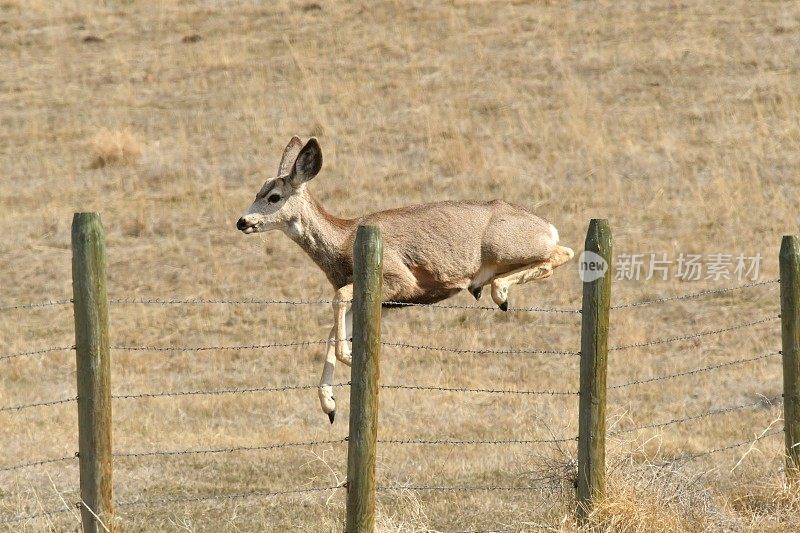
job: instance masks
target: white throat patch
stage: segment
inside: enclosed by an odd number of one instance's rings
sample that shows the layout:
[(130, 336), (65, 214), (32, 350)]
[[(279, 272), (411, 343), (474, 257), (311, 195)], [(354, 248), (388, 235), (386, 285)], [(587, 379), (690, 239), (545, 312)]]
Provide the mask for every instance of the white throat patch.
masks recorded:
[(290, 237), (297, 238), (301, 237), (304, 233), (304, 228), (299, 218), (295, 217), (296, 218), (291, 219), (287, 227), (287, 233)]

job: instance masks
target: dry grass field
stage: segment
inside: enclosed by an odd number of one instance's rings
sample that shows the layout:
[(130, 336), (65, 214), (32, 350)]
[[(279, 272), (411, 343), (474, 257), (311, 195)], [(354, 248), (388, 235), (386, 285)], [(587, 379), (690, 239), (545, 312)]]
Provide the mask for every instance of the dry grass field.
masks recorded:
[[(274, 176), (282, 148), (293, 134), (319, 137), (326, 164), (309, 188), (331, 212), (343, 216), (432, 200), (502, 198), (532, 209), (558, 226), (563, 243), (580, 251), (590, 217), (610, 219), (616, 254), (762, 254), (759, 280), (776, 279), (780, 236), (798, 232), (800, 173), (800, 3), (787, 1), (618, 2), (377, 2), (200, 0), (196, 2), (0, 0), (0, 306), (71, 298), (70, 225), (74, 211), (99, 211), (108, 233), (109, 291), (111, 298), (327, 299), (333, 294), (324, 276), (292, 241), (278, 233), (244, 237), (233, 226), (266, 178)], [(766, 401), (749, 408), (609, 437), (609, 495), (592, 522), (604, 531), (792, 531), (800, 519), (800, 496), (784, 487), (781, 436), (690, 458), (782, 427), (780, 408)], [(574, 531), (575, 443), (548, 444), (381, 444), (378, 454), (378, 505), (379, 531)], [(222, 448), (343, 439), (348, 429), (348, 389), (338, 389), (339, 417), (330, 425), (312, 390), (115, 400), (114, 445), (116, 453)], [(346, 477), (346, 443), (331, 443), (265, 450), (116, 459), (114, 482), (118, 503), (334, 486)], [(383, 389), (379, 439), (490, 440), (562, 438), (577, 435), (577, 397)], [(78, 531), (76, 460), (9, 470), (5, 466), (72, 455), (77, 449), (76, 404), (70, 403), (0, 412), (0, 520), (62, 508), (62, 513), (2, 525), (12, 531)], [(186, 347), (263, 344), (325, 338), (332, 316), (330, 305), (117, 305), (111, 307), (111, 342), (116, 346)], [(113, 351), (113, 394), (315, 385), (323, 366), (321, 345), (232, 351)], [(344, 490), (117, 507), (119, 531), (342, 531)], [(471, 309), (416, 308), (386, 312), (382, 330), (385, 341), (474, 349), (579, 350), (580, 315)], [(779, 356), (609, 391), (609, 427), (618, 431), (773, 398), (782, 393)], [(578, 357), (553, 355), (464, 354), (386, 346), (382, 356), (382, 383), (488, 389), (577, 391)], [(718, 329), (778, 314), (776, 283), (721, 294), (612, 311), (610, 345), (618, 346)], [(774, 320), (724, 333), (610, 352), (609, 385), (621, 384), (759, 356), (780, 348), (780, 324)], [(10, 406), (75, 396), (75, 363), (72, 351), (0, 359), (0, 406)], [(0, 355), (73, 344), (71, 306), (0, 310)], [(581, 286), (575, 260), (546, 281), (512, 288), (512, 306), (580, 308)], [(612, 299), (620, 303), (738, 285), (738, 279), (685, 281), (673, 277), (614, 281)], [(426, 486), (536, 487), (528, 490), (435, 491), (413, 489)], [(475, 306), (466, 291), (448, 303)], [(335, 381), (346, 382), (350, 371), (339, 364)]]

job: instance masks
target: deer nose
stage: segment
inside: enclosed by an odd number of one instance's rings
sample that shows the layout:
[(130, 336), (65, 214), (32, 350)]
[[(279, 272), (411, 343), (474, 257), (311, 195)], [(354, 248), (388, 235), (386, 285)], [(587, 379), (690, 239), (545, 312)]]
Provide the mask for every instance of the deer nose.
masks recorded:
[(244, 217), (242, 217), (237, 221), (236, 226), (236, 228), (243, 231), (244, 230), (249, 227), (249, 224), (245, 221)]

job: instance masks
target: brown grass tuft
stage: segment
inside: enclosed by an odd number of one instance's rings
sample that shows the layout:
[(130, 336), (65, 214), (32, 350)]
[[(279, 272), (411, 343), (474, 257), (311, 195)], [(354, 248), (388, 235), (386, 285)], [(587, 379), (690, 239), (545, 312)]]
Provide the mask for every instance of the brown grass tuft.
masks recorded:
[(648, 532), (659, 531), (682, 532), (701, 531), (705, 530), (702, 523), (688, 518), (676, 504), (667, 502), (654, 488), (643, 489), (633, 486), (629, 481), (617, 484), (612, 488), (609, 494), (589, 518), (593, 531), (619, 532)]
[(800, 493), (796, 488), (787, 484), (783, 476), (779, 474), (762, 483), (756, 483), (738, 486), (733, 488), (731, 496), (731, 506), (736, 512), (746, 516), (752, 516), (754, 521), (767, 519), (778, 520), (793, 513), (800, 511)]
[(93, 157), (91, 168), (100, 168), (110, 165), (130, 165), (135, 163), (141, 155), (142, 151), (142, 145), (135, 135), (126, 129), (113, 131), (103, 128), (100, 132), (95, 135), (91, 142)]

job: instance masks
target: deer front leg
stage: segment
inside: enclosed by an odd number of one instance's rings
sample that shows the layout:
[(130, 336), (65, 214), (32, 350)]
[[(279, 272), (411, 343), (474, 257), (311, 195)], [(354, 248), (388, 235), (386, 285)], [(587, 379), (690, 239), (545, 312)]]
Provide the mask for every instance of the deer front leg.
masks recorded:
[(335, 331), (335, 353), (336, 359), (349, 366), (351, 365), (352, 359), (351, 349), (348, 340), (352, 326), (351, 314), (349, 309), (353, 295), (353, 284), (348, 284), (337, 291), (333, 303), (335, 319), (334, 325)]
[(351, 313), (349, 308), (352, 297), (352, 285), (348, 285), (337, 291), (333, 301), (334, 319), (334, 324), (329, 334), (326, 344), (326, 356), (323, 371), (318, 388), (318, 393), (322, 410), (328, 415), (331, 425), (335, 419), (335, 399), (333, 395), (333, 376), (337, 359), (350, 366), (352, 359), (351, 350), (347, 340), (351, 333), (352, 329)]
[(323, 371), (318, 389), (318, 393), (322, 410), (329, 418), (331, 425), (334, 422), (336, 406), (333, 394), (333, 376), (336, 364), (335, 349), (336, 326), (334, 325), (329, 334), (326, 345), (326, 356)]

